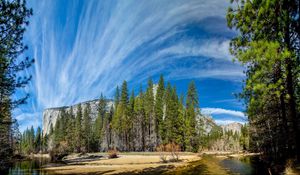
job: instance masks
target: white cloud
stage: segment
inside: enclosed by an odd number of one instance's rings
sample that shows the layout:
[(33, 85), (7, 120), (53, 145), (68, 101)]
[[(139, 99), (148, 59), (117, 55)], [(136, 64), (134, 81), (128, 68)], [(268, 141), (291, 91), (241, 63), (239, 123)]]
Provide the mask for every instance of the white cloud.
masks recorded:
[(231, 116), (236, 117), (239, 119), (247, 120), (247, 117), (243, 112), (239, 111), (231, 110), (220, 108), (202, 108), (201, 111), (202, 113), (207, 115), (222, 114), (226, 114)]
[[(31, 105), (32, 113), (41, 112), (45, 108), (68, 105), (99, 97), (101, 92), (106, 93), (108, 97), (112, 96), (115, 86), (125, 80), (138, 83), (143, 79), (156, 74), (160, 74), (162, 71), (169, 70), (165, 76), (170, 79), (195, 78), (211, 78), (225, 79), (234, 81), (239, 80), (243, 77), (242, 68), (236, 64), (231, 63), (228, 51), (228, 40), (218, 40), (218, 38), (207, 40), (201, 40), (182, 37), (178, 38), (170, 44), (169, 38), (185, 32), (182, 27), (211, 16), (225, 17), (228, 2), (216, 0), (205, 1), (193, 0), (175, 0), (171, 3), (167, 1), (154, 0), (130, 1), (118, 1), (112, 4), (110, 0), (98, 1), (85, 1), (81, 5), (76, 1), (67, 1), (65, 5), (69, 7), (58, 16), (58, 5), (61, 5), (59, 1), (36, 1), (30, 2), (34, 12), (26, 37), (33, 56), (36, 61), (32, 70), (33, 80), (28, 92), (36, 96), (35, 103)], [(189, 65), (173, 66), (179, 62), (185, 62), (188, 56), (200, 57), (196, 65)], [(202, 57), (209, 57), (214, 61), (213, 66), (203, 62)]]
[(41, 119), (40, 117), (42, 116), (41, 113), (19, 113), (21, 114), (16, 114), (15, 117), (17, 120), (20, 126), (20, 128), (19, 128), (22, 133), (25, 130), (29, 127), (33, 126), (34, 128), (38, 128), (36, 127), (41, 126)]
[(226, 125), (232, 123), (236, 123), (237, 122), (243, 124), (248, 123), (246, 121), (242, 121), (230, 120), (221, 120), (219, 119), (214, 121), (219, 125)]

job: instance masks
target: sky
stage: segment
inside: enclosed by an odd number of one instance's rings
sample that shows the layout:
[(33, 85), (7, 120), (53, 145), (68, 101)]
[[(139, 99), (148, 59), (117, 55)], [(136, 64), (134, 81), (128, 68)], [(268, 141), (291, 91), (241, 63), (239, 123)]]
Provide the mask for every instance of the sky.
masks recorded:
[(165, 80), (177, 86), (178, 94), (186, 94), (188, 84), (192, 79), (196, 82), (199, 98), (200, 106), (202, 113), (212, 116), (218, 124), (224, 124), (236, 121), (244, 123), (248, 120), (243, 112), (245, 108), (242, 103), (234, 95), (242, 91), (242, 81), (245, 77), (243, 72), (244, 68), (237, 62), (233, 62), (233, 57), (229, 52), (229, 42), (237, 33), (226, 26), (226, 12), (230, 2), (226, 0), (138, 0), (100, 0), (48, 0), (40, 1), (30, 0), (26, 3), (33, 9), (33, 15), (24, 37), (24, 42), (30, 48), (21, 57), (28, 56), (35, 59), (35, 64), (23, 74), (32, 75), (32, 79), (28, 86), (18, 90), (13, 98), (18, 98), (27, 93), (31, 94), (27, 103), (14, 110), (14, 117), (18, 120), (21, 131), (32, 125), (35, 127), (42, 126), (42, 113), (45, 108), (64, 106), (98, 98), (102, 92), (107, 98), (112, 98), (116, 87), (126, 80), (130, 89), (138, 90), (141, 84), (146, 87), (147, 80), (150, 76), (157, 83), (160, 74), (164, 74)]

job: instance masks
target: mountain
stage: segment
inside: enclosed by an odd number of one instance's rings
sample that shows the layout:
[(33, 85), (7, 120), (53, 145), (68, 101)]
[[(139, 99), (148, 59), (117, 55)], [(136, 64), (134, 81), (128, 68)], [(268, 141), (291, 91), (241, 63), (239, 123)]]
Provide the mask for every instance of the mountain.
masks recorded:
[[(84, 102), (70, 106), (66, 106), (54, 108), (49, 108), (44, 110), (43, 113), (43, 135), (49, 134), (51, 126), (51, 125), (54, 127), (59, 116), (60, 116), (62, 110), (63, 108), (66, 112), (70, 112), (71, 108), (72, 108), (73, 115), (74, 114), (76, 114), (78, 105), (81, 104), (82, 110), (83, 112), (89, 102), (91, 109), (91, 117), (93, 121), (96, 119), (98, 112), (98, 108), (99, 100), (97, 99), (98, 100), (93, 100)], [(111, 100), (107, 100), (107, 112), (113, 105), (113, 101)]]
[[(57, 120), (60, 115), (63, 108), (66, 112), (70, 112), (71, 108), (73, 108), (72, 109), (73, 114), (76, 114), (78, 105), (81, 104), (82, 110), (83, 112), (89, 102), (91, 109), (91, 116), (92, 120), (95, 120), (97, 116), (98, 112), (98, 107), (99, 101), (97, 98), (96, 100), (88, 101), (73, 105), (69, 106), (67, 106), (52, 108), (45, 109), (43, 112), (43, 135), (49, 134), (51, 126), (52, 125), (54, 129)], [(213, 127), (217, 125), (214, 120), (210, 116), (202, 115), (198, 115), (198, 119), (204, 124), (204, 130), (208, 133), (210, 132)], [(107, 100), (107, 111), (114, 105), (113, 100)], [(158, 87), (154, 86), (155, 90)]]
[(241, 129), (243, 125), (242, 124), (237, 122), (232, 122), (234, 123), (230, 123), (225, 125), (220, 125), (223, 130), (223, 132), (230, 131), (234, 132), (232, 133), (238, 132), (236, 133), (241, 133)]

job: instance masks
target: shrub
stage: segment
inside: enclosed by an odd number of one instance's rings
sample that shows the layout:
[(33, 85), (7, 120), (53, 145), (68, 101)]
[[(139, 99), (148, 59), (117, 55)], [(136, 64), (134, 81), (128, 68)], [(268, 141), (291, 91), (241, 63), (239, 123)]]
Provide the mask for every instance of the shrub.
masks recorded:
[(118, 158), (118, 153), (116, 149), (111, 149), (113, 150), (108, 150), (108, 158), (110, 159), (114, 158)]
[(173, 142), (170, 143), (165, 146), (166, 151), (169, 152), (170, 152), (171, 156), (170, 162), (171, 161), (178, 161), (179, 159), (180, 146), (177, 144)]
[(167, 155), (165, 151), (167, 151), (165, 149), (165, 145), (161, 144), (162, 145), (157, 146), (156, 151), (159, 152), (160, 160), (165, 163), (167, 162)]
[(167, 162), (167, 158), (170, 153), (171, 159), (170, 157), (169, 161), (178, 161), (179, 159), (180, 146), (177, 144), (173, 142), (172, 142), (170, 143), (169, 143), (165, 145), (159, 145), (156, 149), (160, 154), (159, 153), (160, 157), (160, 160), (163, 162)]

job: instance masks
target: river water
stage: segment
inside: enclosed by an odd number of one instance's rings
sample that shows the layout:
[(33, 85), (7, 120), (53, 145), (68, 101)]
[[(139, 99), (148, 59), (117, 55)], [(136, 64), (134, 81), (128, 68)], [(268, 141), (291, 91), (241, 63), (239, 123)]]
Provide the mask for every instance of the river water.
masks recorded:
[[(249, 157), (237, 158), (226, 158), (220, 159), (213, 156), (205, 156), (199, 161), (194, 162), (185, 168), (179, 171), (172, 172), (169, 174), (200, 174), (198, 175), (205, 174), (231, 174), (252, 175), (256, 175), (256, 174), (260, 175), (269, 174), (266, 167), (264, 165), (259, 159), (258, 157), (253, 156)], [(50, 173), (42, 170), (41, 167), (51, 162), (46, 158), (35, 158), (37, 159), (29, 160), (17, 161), (6, 171), (0, 171), (0, 175), (50, 175)], [(154, 173), (149, 172), (150, 175)]]
[(51, 174), (41, 169), (42, 166), (47, 164), (50, 163), (50, 159), (48, 158), (34, 158), (29, 160), (15, 161), (7, 170), (3, 171), (0, 171), (0, 175), (48, 175)]

